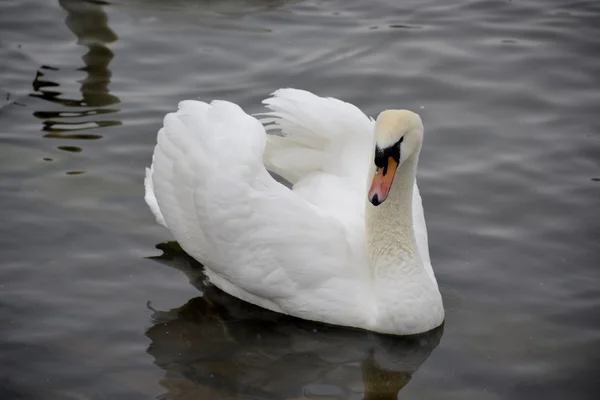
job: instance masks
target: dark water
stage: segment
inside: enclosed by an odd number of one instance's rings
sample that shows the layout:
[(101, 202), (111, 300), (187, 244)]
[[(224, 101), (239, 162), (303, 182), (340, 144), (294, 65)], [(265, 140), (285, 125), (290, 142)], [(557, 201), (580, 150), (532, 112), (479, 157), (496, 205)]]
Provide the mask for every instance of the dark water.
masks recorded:
[[(600, 388), (600, 245), (600, 3), (594, 0), (454, 1), (115, 0), (4, 0), (0, 1), (0, 399), (392, 399), (594, 399)], [(174, 246), (168, 232), (156, 225), (143, 200), (143, 177), (163, 115), (185, 98), (230, 99), (254, 113), (271, 90), (288, 85), (353, 102), (373, 116), (386, 107), (412, 108), (422, 114), (427, 132), (419, 172), (430, 235), (431, 254), (448, 311), (445, 327), (420, 338), (397, 339), (314, 324), (262, 311), (205, 286), (200, 267)]]

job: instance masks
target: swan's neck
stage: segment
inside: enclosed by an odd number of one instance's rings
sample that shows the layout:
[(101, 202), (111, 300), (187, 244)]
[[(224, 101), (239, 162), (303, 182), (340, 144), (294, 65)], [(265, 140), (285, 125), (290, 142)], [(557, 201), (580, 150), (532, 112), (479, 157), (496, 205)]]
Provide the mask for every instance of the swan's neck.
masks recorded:
[[(417, 162), (417, 156), (413, 156), (405, 161), (397, 170), (387, 199), (378, 206), (374, 206), (368, 201), (366, 207), (366, 225), (367, 245), (374, 278), (388, 279), (393, 275), (400, 274), (404, 276), (414, 272), (424, 271), (422, 263), (415, 240), (413, 228), (413, 217), (412, 208), (413, 192)], [(371, 180), (374, 173), (374, 164), (369, 175)]]
[[(425, 332), (441, 324), (444, 317), (444, 310), (440, 293), (425, 269), (416, 244), (413, 226), (413, 211), (412, 203), (416, 169), (418, 156), (413, 156), (405, 161), (397, 170), (388, 197), (383, 203), (376, 207), (367, 201), (366, 216), (366, 238), (371, 267), (374, 304), (372, 325), (381, 332), (409, 334)], [(371, 180), (374, 173), (374, 167), (370, 175)]]

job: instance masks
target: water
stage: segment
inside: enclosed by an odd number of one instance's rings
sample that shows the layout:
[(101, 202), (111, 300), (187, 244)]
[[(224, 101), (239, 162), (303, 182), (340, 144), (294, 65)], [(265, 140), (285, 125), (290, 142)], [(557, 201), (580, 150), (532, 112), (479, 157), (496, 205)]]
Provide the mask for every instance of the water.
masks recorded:
[[(498, 1), (397, 1), (159, 0), (3, 0), (0, 4), (0, 321), (0, 399), (361, 399), (592, 399), (597, 392), (600, 356), (598, 206), (600, 195), (600, 6), (593, 0), (574, 2), (554, 0)], [(388, 106), (416, 109), (424, 118), (426, 137), (418, 172), (429, 227), (431, 254), (447, 310), (446, 326), (421, 338), (397, 339), (310, 323), (270, 313), (240, 302), (206, 285), (199, 266), (172, 243), (169, 233), (156, 224), (143, 201), (142, 181), (163, 115), (185, 98), (221, 98), (237, 102), (250, 112), (261, 111), (259, 101), (278, 87), (298, 87), (351, 101), (373, 116)]]

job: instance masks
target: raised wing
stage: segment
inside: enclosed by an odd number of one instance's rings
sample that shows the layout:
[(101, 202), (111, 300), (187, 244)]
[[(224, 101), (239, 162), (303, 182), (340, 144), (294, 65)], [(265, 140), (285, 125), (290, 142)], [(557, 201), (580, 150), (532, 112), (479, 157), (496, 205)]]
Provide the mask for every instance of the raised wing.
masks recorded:
[(176, 112), (166, 116), (154, 151), (153, 164), (148, 173), (146, 189), (153, 189), (153, 196), (146, 197), (156, 199), (155, 214), (163, 217), (165, 224), (185, 251), (206, 265), (211, 280), (223, 290), (256, 304), (304, 318), (331, 320), (337, 306), (356, 310), (356, 319), (364, 316), (357, 305), (363, 289), (357, 270), (351, 267), (356, 255), (348, 241), (344, 227), (338, 220), (325, 213), (276, 181), (268, 174), (262, 162), (266, 133), (260, 122), (248, 115), (238, 105), (218, 100), (209, 104), (196, 101), (183, 101)]
[(354, 105), (334, 98), (324, 98), (303, 90), (293, 89), (279, 89), (269, 98), (262, 102), (272, 111), (264, 114), (269, 117), (260, 120), (264, 123), (273, 123), (266, 128), (272, 130), (280, 130), (283, 136), (269, 136), (264, 156), (265, 165), (270, 170), (279, 174), (294, 184), (315, 172), (322, 172), (349, 179), (366, 191), (366, 180), (373, 139), (374, 121), (368, 117)]

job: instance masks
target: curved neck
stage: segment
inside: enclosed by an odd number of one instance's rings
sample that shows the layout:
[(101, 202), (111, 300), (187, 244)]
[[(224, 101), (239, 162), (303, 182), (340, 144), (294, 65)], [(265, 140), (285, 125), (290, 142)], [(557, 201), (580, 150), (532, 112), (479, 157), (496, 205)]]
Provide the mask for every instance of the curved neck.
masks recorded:
[[(434, 279), (430, 278), (419, 253), (415, 238), (413, 223), (413, 193), (415, 182), (415, 175), (418, 158), (417, 154), (404, 161), (397, 170), (388, 196), (385, 201), (376, 207), (367, 201), (365, 217), (367, 250), (370, 260), (373, 290), (375, 294), (375, 318), (378, 330), (382, 332), (397, 332), (401, 330), (406, 334), (425, 332), (441, 324), (444, 317), (443, 302)], [(373, 167), (369, 178), (373, 178), (374, 171)]]
[[(413, 226), (412, 203), (416, 169), (418, 160), (418, 154), (406, 160), (397, 170), (387, 198), (380, 206), (374, 206), (367, 200), (365, 217), (367, 249), (375, 277), (382, 275), (388, 278), (391, 273), (390, 269), (395, 270), (405, 276), (413, 270), (423, 270), (422, 263), (415, 240)], [(372, 162), (369, 177), (369, 183), (374, 175), (375, 167)]]

